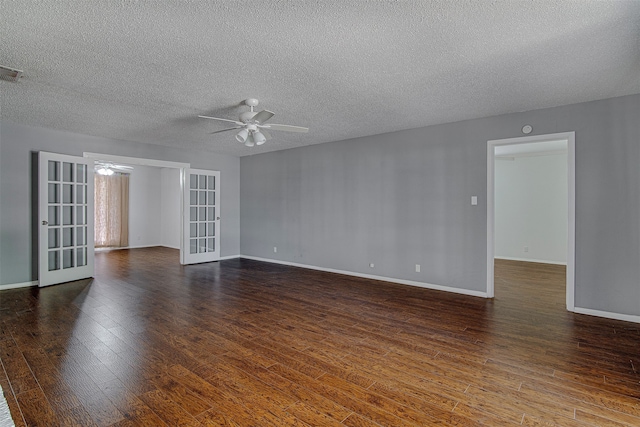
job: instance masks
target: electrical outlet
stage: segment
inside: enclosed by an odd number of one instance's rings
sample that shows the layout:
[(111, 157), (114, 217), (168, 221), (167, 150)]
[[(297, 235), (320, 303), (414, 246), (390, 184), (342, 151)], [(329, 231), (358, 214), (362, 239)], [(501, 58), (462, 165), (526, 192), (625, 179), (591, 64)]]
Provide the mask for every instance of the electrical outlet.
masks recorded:
[(277, 253), (277, 247), (274, 246), (273, 248), (273, 252), (276, 253)]
[(526, 247), (525, 245), (524, 250), (525, 253), (529, 251), (529, 247), (527, 245)]
[(370, 268), (374, 268), (375, 264), (374, 266), (374, 263), (371, 263), (369, 264)]
[(420, 272), (421, 271), (421, 267), (420, 264), (416, 264), (415, 266), (415, 270), (416, 272)]

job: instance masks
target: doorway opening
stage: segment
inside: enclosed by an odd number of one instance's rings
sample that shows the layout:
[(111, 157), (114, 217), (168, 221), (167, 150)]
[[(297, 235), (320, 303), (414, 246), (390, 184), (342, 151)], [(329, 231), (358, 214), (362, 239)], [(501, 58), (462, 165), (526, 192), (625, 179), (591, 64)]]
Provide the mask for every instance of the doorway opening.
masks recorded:
[[(574, 280), (575, 274), (575, 132), (562, 133), (532, 136), (488, 141), (487, 162), (487, 296), (492, 299), (495, 295), (495, 273), (496, 245), (499, 244), (500, 258), (508, 260), (499, 263), (519, 261), (542, 262), (549, 264), (566, 264), (565, 280), (566, 284), (566, 309), (574, 312), (575, 284)], [(563, 165), (558, 165), (556, 160), (556, 167), (566, 171), (566, 199), (556, 203), (564, 204), (561, 208), (567, 220), (559, 228), (566, 239), (547, 246), (535, 244), (536, 248), (530, 248), (524, 239), (531, 238), (531, 236), (518, 238), (496, 240), (496, 212), (502, 213), (504, 205), (496, 206), (497, 201), (504, 202), (496, 196), (496, 163), (507, 161), (524, 156), (528, 158), (530, 165), (535, 163), (535, 157), (551, 154), (555, 151), (565, 151), (566, 155), (562, 159)], [(522, 257), (517, 256), (513, 249), (514, 245), (524, 252)], [(530, 202), (526, 196), (513, 193), (517, 197), (523, 197), (524, 202)], [(553, 233), (553, 230), (545, 230), (537, 234)], [(513, 234), (518, 235), (517, 227), (512, 229)], [(534, 214), (535, 221), (542, 223), (542, 219), (536, 218)], [(521, 216), (532, 212), (520, 212)], [(521, 169), (517, 171), (520, 175), (524, 173)], [(502, 166), (500, 171), (509, 169)]]
[[(130, 220), (128, 238), (128, 244), (124, 247), (129, 249), (160, 245), (182, 250), (181, 244), (182, 240), (181, 234), (182, 224), (181, 212), (180, 208), (182, 203), (182, 177), (185, 171), (191, 165), (183, 163), (96, 153), (85, 152), (84, 157), (92, 160), (98, 164), (115, 165), (115, 171), (122, 172), (132, 175), (130, 190), (129, 215)], [(156, 193), (161, 196), (156, 198), (152, 197)], [(150, 192), (150, 187), (156, 190)], [(166, 198), (164, 193), (170, 193)], [(105, 248), (109, 250), (114, 248)]]

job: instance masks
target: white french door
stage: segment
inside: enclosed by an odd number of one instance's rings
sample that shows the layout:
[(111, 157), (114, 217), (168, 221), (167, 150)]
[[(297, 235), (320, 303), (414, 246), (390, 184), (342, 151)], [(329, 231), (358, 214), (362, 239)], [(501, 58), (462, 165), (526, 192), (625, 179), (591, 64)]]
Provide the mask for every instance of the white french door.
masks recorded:
[(183, 183), (183, 240), (181, 254), (181, 264), (190, 264), (214, 261), (220, 259), (220, 172), (185, 168)]
[(39, 215), (38, 219), (39, 229), (39, 286), (45, 286), (92, 277), (94, 273), (94, 229), (93, 225), (94, 195), (93, 160), (78, 157), (45, 152), (39, 152)]

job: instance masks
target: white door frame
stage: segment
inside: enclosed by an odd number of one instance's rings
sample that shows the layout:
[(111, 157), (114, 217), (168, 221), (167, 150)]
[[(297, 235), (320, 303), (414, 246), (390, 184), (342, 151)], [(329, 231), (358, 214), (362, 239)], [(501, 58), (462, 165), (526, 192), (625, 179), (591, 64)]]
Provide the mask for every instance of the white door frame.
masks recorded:
[(191, 168), (190, 163), (185, 163), (142, 158), (105, 154), (88, 152), (84, 152), (83, 157), (97, 160), (112, 161), (118, 163), (123, 163), (136, 165), (165, 168), (178, 168), (176, 169)]
[(568, 311), (575, 311), (575, 132), (559, 133), (512, 138), (497, 140), (488, 140), (487, 145), (487, 282), (486, 293), (488, 298), (494, 298), (495, 219), (495, 186), (494, 182), (495, 176), (495, 157), (494, 150), (496, 146), (563, 140), (567, 141), (568, 208), (567, 258), (566, 277), (566, 306)]
[[(181, 204), (184, 196), (185, 186), (184, 178), (185, 172), (191, 167), (190, 163), (185, 163), (142, 158), (96, 153), (88, 152), (84, 152), (83, 157), (97, 160), (110, 161), (118, 163), (124, 163), (134, 165), (146, 166), (164, 168), (172, 168), (179, 169), (181, 179), (180, 192), (180, 196)], [(182, 225), (184, 221), (184, 214), (185, 214), (181, 208), (180, 227), (181, 232), (180, 239), (180, 250), (181, 256), (186, 249), (183, 244)]]

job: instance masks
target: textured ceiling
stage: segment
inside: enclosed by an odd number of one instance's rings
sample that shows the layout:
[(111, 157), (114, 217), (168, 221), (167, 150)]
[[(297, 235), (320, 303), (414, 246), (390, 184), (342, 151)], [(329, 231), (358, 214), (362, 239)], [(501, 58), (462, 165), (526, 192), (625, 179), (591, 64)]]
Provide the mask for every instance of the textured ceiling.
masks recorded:
[[(196, 1), (0, 0), (0, 64), (24, 70), (24, 76), (18, 84), (0, 80), (2, 120), (118, 139), (215, 151), (240, 156), (435, 124), (640, 93), (640, 1), (547, 1), (489, 0), (375, 1), (348, 0), (312, 1)], [(273, 139), (260, 147), (248, 148), (235, 141), (233, 131), (212, 135), (207, 133), (226, 128), (225, 124), (196, 118), (200, 114), (236, 119), (245, 108), (239, 104), (248, 97), (259, 98), (262, 107), (276, 112), (271, 122), (310, 127), (308, 135), (272, 131)]]

